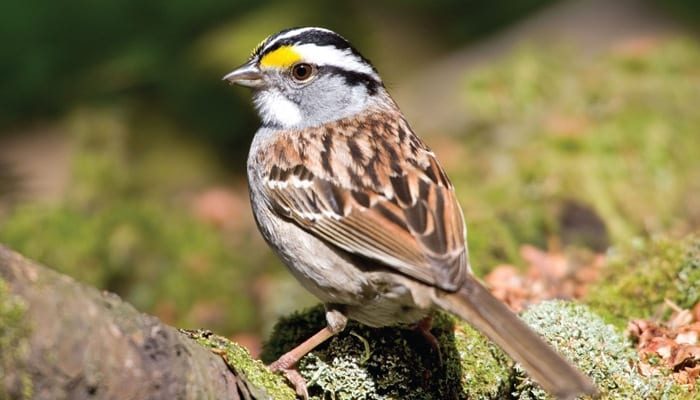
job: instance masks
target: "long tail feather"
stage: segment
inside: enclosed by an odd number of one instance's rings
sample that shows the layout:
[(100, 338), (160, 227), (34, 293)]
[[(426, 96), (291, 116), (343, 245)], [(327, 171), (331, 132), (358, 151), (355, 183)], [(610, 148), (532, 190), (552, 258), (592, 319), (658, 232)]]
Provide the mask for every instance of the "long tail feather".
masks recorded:
[(586, 394), (595, 397), (598, 391), (591, 380), (555, 351), (536, 333), (473, 278), (469, 277), (465, 285), (455, 293), (445, 293), (437, 296), (435, 302), (444, 309), (460, 317), (478, 329), (498, 345), (512, 358), (521, 364), (531, 377), (537, 381), (546, 391), (559, 399), (573, 399), (578, 396)]

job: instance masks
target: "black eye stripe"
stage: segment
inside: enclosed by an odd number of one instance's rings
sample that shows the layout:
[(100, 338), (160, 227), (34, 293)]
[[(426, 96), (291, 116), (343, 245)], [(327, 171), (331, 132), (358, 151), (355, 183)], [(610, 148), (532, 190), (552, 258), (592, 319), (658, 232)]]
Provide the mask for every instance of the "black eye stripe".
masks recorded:
[(380, 87), (381, 83), (372, 76), (368, 74), (360, 72), (348, 70), (340, 67), (327, 65), (318, 66), (320, 74), (327, 74), (325, 73), (341, 76), (345, 79), (346, 83), (353, 86), (364, 85), (370, 94), (376, 94), (378, 88)]

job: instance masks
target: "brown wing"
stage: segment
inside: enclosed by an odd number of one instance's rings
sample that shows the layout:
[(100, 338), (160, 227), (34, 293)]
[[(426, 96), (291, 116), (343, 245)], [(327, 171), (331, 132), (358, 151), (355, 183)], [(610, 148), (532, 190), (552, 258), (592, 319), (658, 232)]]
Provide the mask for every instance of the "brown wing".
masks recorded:
[(294, 137), (284, 138), (269, 150), (268, 157), (276, 153), (277, 164), (272, 168), (265, 183), (275, 211), (328, 242), (348, 252), (377, 260), (411, 277), (450, 291), (455, 290), (461, 285), (468, 268), (463, 217), (452, 187), (433, 154), (412, 132), (400, 115), (392, 125), (380, 121), (376, 115), (369, 115), (363, 121), (343, 124), (339, 131), (315, 130), (293, 133)]

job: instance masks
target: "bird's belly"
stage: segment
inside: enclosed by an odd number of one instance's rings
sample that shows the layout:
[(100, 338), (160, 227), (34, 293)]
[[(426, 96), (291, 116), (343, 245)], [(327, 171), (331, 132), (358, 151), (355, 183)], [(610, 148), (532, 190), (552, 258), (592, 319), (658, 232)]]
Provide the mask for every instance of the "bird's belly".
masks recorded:
[(275, 217), (266, 209), (258, 209), (255, 214), (261, 232), (270, 246), (299, 282), (309, 291), (323, 302), (335, 306), (342, 306), (343, 313), (349, 318), (374, 327), (416, 322), (429, 313), (432, 302), (428, 299), (417, 298), (416, 293), (424, 293), (426, 290), (415, 290), (420, 284), (378, 264), (356, 266), (357, 259), (352, 259), (345, 252), (326, 243), (300, 228), (295, 224)]
[(431, 310), (432, 302), (428, 299), (422, 299), (416, 294), (427, 293), (424, 289), (414, 290), (413, 286), (416, 282), (409, 281), (397, 274), (380, 272), (373, 274), (372, 294), (362, 304), (346, 306), (346, 315), (350, 318), (372, 327), (378, 327), (414, 323), (425, 317)]

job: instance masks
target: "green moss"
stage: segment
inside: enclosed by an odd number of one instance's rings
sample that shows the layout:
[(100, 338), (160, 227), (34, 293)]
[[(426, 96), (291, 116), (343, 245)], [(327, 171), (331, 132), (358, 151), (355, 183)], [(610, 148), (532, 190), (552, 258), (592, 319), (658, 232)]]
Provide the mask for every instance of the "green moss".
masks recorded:
[[(484, 399), (488, 398), (497, 399), (505, 398), (512, 388), (512, 361), (504, 354), (502, 350), (487, 339), (468, 324), (461, 320), (455, 319), (457, 327), (454, 332), (454, 340), (457, 351), (455, 361), (460, 363), (460, 368), (448, 368), (447, 372), (458, 371), (460, 375), (447, 376), (446, 381), (450, 384), (457, 381), (461, 382), (461, 392), (458, 398), (475, 399)], [(453, 340), (448, 335), (444, 340)], [(442, 314), (449, 318), (453, 317)]]
[(231, 368), (236, 375), (242, 376), (250, 385), (247, 386), (254, 398), (289, 399), (296, 399), (294, 391), (288, 386), (282, 376), (271, 373), (267, 367), (260, 361), (252, 359), (247, 349), (223, 337), (215, 335), (210, 332), (205, 330), (187, 331), (183, 330), (182, 332), (191, 338), (195, 340), (201, 345), (222, 356), (227, 365)]
[(630, 318), (646, 318), (656, 315), (663, 309), (665, 299), (671, 300), (682, 308), (690, 308), (700, 301), (700, 235), (691, 235), (683, 239), (676, 239), (661, 237), (645, 240), (637, 240), (626, 246), (622, 246), (611, 251), (608, 263), (599, 282), (591, 287), (586, 300), (592, 309), (608, 321), (620, 327), (625, 327)]
[[(467, 129), (454, 137), (461, 145), (459, 163), (446, 166), (456, 188), (469, 225), (470, 248), (477, 267), (518, 260), (517, 248), (522, 242), (544, 246), (549, 235), (561, 237), (565, 242), (604, 250), (609, 243), (621, 243), (639, 235), (671, 231), (688, 232), (700, 227), (700, 215), (696, 206), (700, 200), (700, 116), (695, 105), (700, 104), (699, 45), (688, 41), (659, 41), (634, 55), (616, 49), (588, 60), (561, 49), (525, 48), (497, 63), (476, 71), (470, 71), (464, 86), (465, 111), (469, 118)], [(591, 217), (581, 217), (582, 213), (572, 213), (569, 204), (578, 206), (572, 210), (586, 210)]]
[[(444, 313), (435, 313), (431, 332), (438, 340), (442, 362), (425, 337), (412, 328), (369, 328), (351, 321), (344, 331), (316, 349), (300, 361), (299, 371), (307, 380), (312, 399), (449, 399), (476, 398), (500, 398), (508, 392), (511, 384), (509, 379), (510, 363), (500, 350), (467, 325)], [(270, 340), (266, 345), (262, 358), (267, 362), (272, 361), (325, 326), (324, 309), (319, 306), (280, 320), (276, 326)]]
[(29, 375), (24, 366), (24, 361), (28, 353), (28, 338), (30, 334), (30, 328), (28, 323), (25, 319), (26, 305), (21, 299), (11, 293), (5, 281), (0, 278), (0, 378), (0, 399), (31, 399), (33, 395), (33, 386)]
[[(644, 399), (672, 399), (690, 398), (691, 394), (687, 389), (675, 384), (672, 379), (663, 377), (643, 377), (636, 370), (637, 356), (629, 341), (615, 328), (604, 321), (585, 306), (561, 301), (548, 301), (528, 309), (523, 315), (523, 319), (559, 351), (578, 366), (583, 372), (592, 377), (601, 392), (603, 400)], [(552, 399), (527, 376), (516, 387), (517, 398), (521, 400)], [(524, 372), (519, 366), (515, 368), (524, 376)]]

